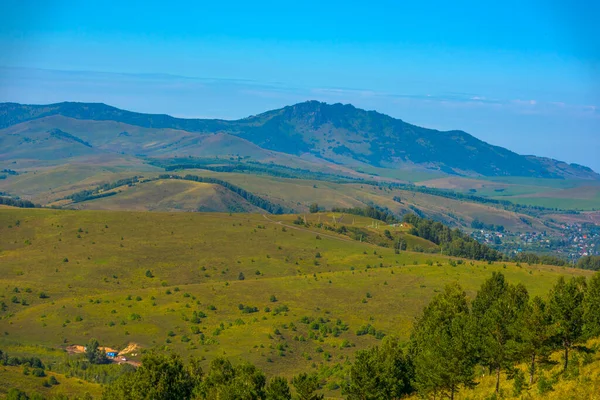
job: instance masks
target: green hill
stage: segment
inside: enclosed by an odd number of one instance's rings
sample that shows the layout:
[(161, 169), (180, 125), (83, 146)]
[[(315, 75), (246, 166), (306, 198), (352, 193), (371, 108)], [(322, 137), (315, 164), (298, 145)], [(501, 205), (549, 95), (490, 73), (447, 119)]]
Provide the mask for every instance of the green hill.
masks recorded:
[[(378, 343), (383, 334), (407, 338), (414, 318), (428, 301), (450, 281), (459, 281), (471, 297), (492, 271), (502, 271), (511, 282), (525, 284), (531, 295), (544, 295), (560, 275), (591, 275), (590, 271), (552, 267), (464, 261), (435, 254), (404, 252), (396, 254), (390, 245), (400, 237), (412, 243), (436, 247), (431, 243), (407, 234), (408, 227), (392, 227), (366, 217), (326, 213), (308, 214), (309, 226), (294, 223), (298, 216), (270, 216), (254, 214), (158, 213), (1, 208), (0, 213), (0, 283), (1, 319), (4, 333), (0, 338), (0, 349), (12, 353), (39, 355), (43, 348), (65, 349), (72, 345), (84, 345), (94, 336), (105, 346), (120, 350), (132, 342), (146, 349), (170, 350), (201, 357), (204, 368), (216, 356), (224, 356), (236, 363), (249, 360), (270, 374), (292, 375), (302, 371), (317, 370), (331, 384), (329, 393), (336, 398), (340, 393), (334, 384), (340, 379), (346, 360), (352, 360), (355, 351)], [(360, 229), (380, 247), (328, 229), (324, 225)], [(386, 244), (386, 229), (393, 238)], [(52, 354), (59, 361), (68, 356)]]
[[(416, 126), (380, 113), (358, 109), (351, 105), (332, 104), (310, 101), (234, 121), (173, 118), (167, 115), (149, 115), (122, 110), (103, 104), (75, 103), (62, 103), (47, 105), (22, 105), (14, 103), (0, 103), (0, 138), (0, 143), (4, 146), (15, 140), (19, 143), (12, 153), (31, 147), (32, 141), (48, 141), (45, 137), (38, 139), (28, 137), (36, 128), (29, 121), (59, 116), (88, 121), (110, 121), (100, 133), (92, 138), (81, 137), (86, 125), (96, 122), (72, 123), (69, 131), (61, 130), (60, 140), (69, 139), (72, 143), (87, 147), (86, 151), (75, 146), (73, 152), (84, 153), (118, 146), (121, 151), (131, 155), (152, 153), (170, 157), (206, 154), (204, 147), (213, 155), (227, 153), (245, 156), (265, 156), (267, 151), (271, 151), (316, 159), (354, 167), (366, 166), (392, 168), (431, 169), (451, 174), (468, 175), (599, 179), (598, 175), (589, 168), (574, 164), (567, 164), (555, 160), (520, 155), (500, 147), (490, 145), (462, 131), (443, 132)], [(160, 130), (165, 132), (158, 140), (152, 136)], [(56, 118), (49, 121), (62, 125), (66, 122)], [(217, 139), (205, 137), (214, 134), (222, 135)], [(58, 158), (65, 158), (69, 154), (62, 152)], [(126, 130), (122, 123), (135, 128)], [(52, 149), (59, 151), (60, 147), (52, 145)], [(49, 132), (56, 132), (53, 126)]]

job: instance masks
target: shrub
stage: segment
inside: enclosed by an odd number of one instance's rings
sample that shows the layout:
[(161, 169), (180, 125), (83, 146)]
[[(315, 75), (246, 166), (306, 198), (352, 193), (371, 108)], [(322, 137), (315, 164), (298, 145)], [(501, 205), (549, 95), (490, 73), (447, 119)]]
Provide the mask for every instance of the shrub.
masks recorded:
[(513, 384), (513, 396), (515, 397), (519, 397), (524, 388), (525, 384), (525, 376), (523, 372), (519, 369), (518, 368), (515, 372)]
[(553, 390), (552, 382), (545, 377), (546, 376), (541, 376), (538, 381), (537, 386), (538, 392), (540, 395), (544, 395)]

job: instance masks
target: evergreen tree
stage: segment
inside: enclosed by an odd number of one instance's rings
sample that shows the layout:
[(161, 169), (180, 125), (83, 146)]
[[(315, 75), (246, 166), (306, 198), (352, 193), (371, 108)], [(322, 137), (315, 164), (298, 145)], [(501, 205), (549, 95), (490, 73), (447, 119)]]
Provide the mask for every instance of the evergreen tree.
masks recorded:
[(596, 337), (600, 336), (600, 272), (598, 272), (589, 281), (584, 300), (584, 334), (588, 337)]
[(264, 373), (251, 364), (245, 363), (235, 367), (227, 360), (223, 358), (217, 358), (211, 362), (209, 371), (199, 391), (202, 398), (210, 400), (251, 400), (264, 398), (264, 389), (266, 381)]
[(583, 335), (583, 304), (586, 287), (586, 283), (585, 278), (573, 278), (567, 282), (564, 277), (560, 277), (558, 281), (552, 289), (549, 296), (549, 311), (552, 321), (555, 337), (561, 344), (564, 350), (564, 366), (563, 371), (567, 370), (569, 358), (569, 352), (573, 345), (580, 341)]
[(525, 310), (522, 326), (523, 351), (523, 355), (530, 359), (529, 373), (530, 371), (529, 385), (533, 384), (536, 361), (539, 356), (547, 354), (551, 348), (551, 335), (550, 328), (551, 320), (547, 310), (546, 302), (536, 295), (532, 300)]
[(474, 385), (473, 379), (474, 375), (475, 357), (474, 338), (466, 294), (458, 284), (451, 284), (446, 286), (444, 292), (435, 296), (418, 319), (415, 324), (411, 338), (411, 354), (414, 365), (415, 383), (417, 390), (423, 395), (446, 396), (452, 399), (460, 387), (470, 387)]
[(190, 399), (194, 388), (194, 379), (184, 365), (180, 357), (174, 354), (168, 355), (151, 353), (144, 355), (141, 366), (134, 372), (123, 375), (107, 388), (103, 395), (103, 400), (173, 400)]
[(347, 400), (379, 400), (398, 399), (407, 394), (412, 393), (413, 389), (411, 384), (412, 376), (412, 364), (400, 346), (400, 342), (396, 338), (386, 337), (381, 346), (376, 346), (369, 349), (357, 352), (355, 361), (350, 369), (348, 381), (343, 387), (343, 394), (347, 395)]
[(95, 339), (91, 339), (87, 345), (85, 349), (85, 355), (89, 362), (93, 364), (103, 364), (108, 363), (108, 359), (104, 350), (99, 349), (99, 342)]
[(325, 396), (315, 393), (320, 387), (318, 376), (314, 374), (301, 373), (292, 379), (292, 384), (296, 391), (299, 400), (322, 400)]
[(270, 381), (266, 388), (265, 393), (265, 400), (291, 400), (292, 398), (290, 389), (288, 383), (286, 379), (282, 377), (273, 377)]
[(494, 272), (491, 278), (484, 282), (473, 303), (473, 317), (477, 327), (480, 362), (496, 372), (496, 394), (499, 391), (501, 369), (511, 369), (519, 356), (520, 326), (528, 301), (528, 293), (523, 285), (512, 286), (506, 282), (503, 274)]

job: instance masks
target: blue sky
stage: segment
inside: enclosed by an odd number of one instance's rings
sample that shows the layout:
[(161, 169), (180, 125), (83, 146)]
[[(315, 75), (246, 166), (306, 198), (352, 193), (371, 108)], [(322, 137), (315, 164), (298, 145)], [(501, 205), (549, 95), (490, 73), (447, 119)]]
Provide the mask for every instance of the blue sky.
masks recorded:
[(237, 118), (309, 99), (349, 103), (363, 108), (374, 109), (415, 124), (440, 129), (462, 129), (486, 141), (521, 153), (542, 155), (588, 165), (600, 172), (600, 42), (597, 25), (600, 3), (596, 1), (510, 1), (496, 2), (310, 1), (296, 2), (222, 1), (218, 2), (52, 1), (4, 0), (0, 5), (0, 101), (43, 103), (63, 101), (97, 101), (140, 112), (157, 112), (189, 117)]

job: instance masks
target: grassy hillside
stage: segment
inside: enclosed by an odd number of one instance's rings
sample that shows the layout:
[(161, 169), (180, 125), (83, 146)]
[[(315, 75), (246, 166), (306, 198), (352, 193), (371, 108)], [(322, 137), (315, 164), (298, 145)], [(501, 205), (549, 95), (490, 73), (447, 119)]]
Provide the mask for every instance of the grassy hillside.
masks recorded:
[(421, 182), (420, 184), (430, 187), (444, 189), (449, 189), (465, 193), (469, 193), (484, 197), (501, 200), (507, 200), (517, 204), (564, 209), (591, 210), (600, 208), (600, 184), (594, 181), (573, 179), (567, 180), (532, 178), (501, 178), (471, 179), (459, 177), (445, 177)]
[[(35, 393), (42, 395), (45, 398), (51, 398), (62, 395), (72, 398), (75, 396), (82, 396), (87, 393), (94, 398), (100, 398), (103, 389), (100, 384), (91, 383), (84, 380), (52, 372), (46, 372), (46, 377), (34, 377), (30, 375), (24, 375), (22, 366), (0, 366), (0, 399), (12, 388), (16, 388), (26, 393), (30, 396)], [(44, 386), (44, 382), (48, 381), (50, 376), (54, 376), (59, 383), (55, 385)]]
[[(330, 383), (328, 394), (340, 396), (335, 384), (341, 379), (341, 369), (357, 350), (378, 343), (382, 334), (407, 338), (413, 319), (434, 294), (450, 281), (459, 281), (471, 296), (492, 271), (502, 271), (511, 282), (524, 282), (532, 295), (544, 295), (559, 275), (590, 275), (587, 271), (554, 267), (456, 261), (440, 255), (405, 252), (396, 255), (392, 249), (361, 242), (328, 230), (293, 224), (297, 216), (268, 216), (253, 214), (152, 213), (1, 208), (0, 215), (0, 300), (7, 306), (0, 312), (3, 334), (0, 338), (0, 349), (11, 349), (20, 344), (30, 345), (22, 353), (37, 354), (36, 345), (63, 349), (72, 344), (85, 344), (91, 338), (98, 338), (102, 344), (119, 350), (134, 342), (145, 348), (170, 349), (204, 358), (203, 367), (216, 356), (224, 355), (234, 361), (249, 360), (270, 374), (277, 373), (289, 376), (301, 371), (316, 370)], [(363, 229), (379, 237), (385, 228), (410, 240), (405, 227), (385, 227), (368, 218), (319, 213), (306, 215), (309, 221), (333, 224)], [(374, 327), (378, 335), (360, 334), (367, 323)]]
[[(529, 231), (532, 227), (538, 230), (549, 230), (541, 218), (529, 216), (478, 203), (447, 198), (425, 193), (368, 184), (350, 183), (305, 179), (294, 179), (244, 173), (217, 172), (199, 169), (187, 169), (182, 171), (174, 171), (173, 174), (183, 175), (188, 174), (216, 178), (229, 182), (285, 208), (299, 212), (307, 211), (310, 205), (315, 202), (327, 209), (334, 207), (362, 207), (373, 204), (386, 207), (395, 213), (422, 212), (429, 216), (455, 226), (469, 227), (475, 218), (488, 224), (503, 225), (509, 231)], [(55, 201), (80, 190), (92, 189), (100, 184), (138, 175), (155, 179), (160, 173), (158, 168), (148, 166), (144, 169), (132, 169), (129, 175), (123, 172), (123, 168), (116, 166), (94, 168), (90, 166), (72, 165), (18, 175), (0, 181), (0, 190), (44, 204), (66, 205)], [(135, 199), (123, 199), (125, 194), (78, 205), (83, 208), (89, 208), (134, 210), (149, 209), (167, 210), (157, 206), (159, 192), (146, 185), (145, 189), (153, 193), (147, 197), (141, 195)], [(170, 203), (169, 209), (198, 210), (202, 200), (190, 195), (185, 184), (173, 185), (163, 201)], [(522, 218), (529, 219), (531, 226), (524, 223)], [(215, 209), (208, 204), (208, 209)], [(399, 202), (393, 198), (401, 198)]]
[(218, 185), (213, 184), (178, 180), (157, 180), (159, 181), (144, 182), (131, 187), (123, 186), (113, 190), (116, 194), (114, 196), (68, 205), (69, 208), (82, 209), (107, 210), (161, 211), (171, 211), (238, 212), (261, 212), (261, 209), (249, 203), (238, 195)]

